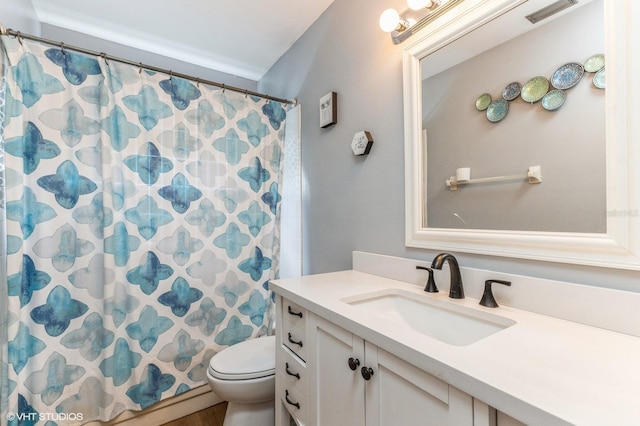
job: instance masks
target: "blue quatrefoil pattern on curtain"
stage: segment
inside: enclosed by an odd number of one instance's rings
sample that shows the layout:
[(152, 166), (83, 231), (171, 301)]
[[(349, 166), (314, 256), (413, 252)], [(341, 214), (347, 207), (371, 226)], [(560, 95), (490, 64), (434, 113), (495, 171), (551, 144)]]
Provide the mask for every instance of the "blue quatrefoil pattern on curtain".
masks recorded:
[(206, 370), (211, 356), (227, 346), (270, 333), (274, 305), (266, 283), (275, 276), (278, 266), (280, 192), (285, 110), (282, 104), (200, 85), (181, 79), (34, 43), (3, 37), (4, 73), (3, 101), (6, 214), (8, 322), (3, 399), (3, 422), (8, 412), (43, 413), (83, 413), (84, 421), (111, 419), (126, 409), (137, 410), (206, 383)]

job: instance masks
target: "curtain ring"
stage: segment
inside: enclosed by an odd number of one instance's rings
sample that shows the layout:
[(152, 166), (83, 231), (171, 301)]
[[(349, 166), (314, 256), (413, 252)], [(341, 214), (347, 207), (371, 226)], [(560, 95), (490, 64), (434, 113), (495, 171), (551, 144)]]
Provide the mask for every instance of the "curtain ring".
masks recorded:
[(247, 98), (248, 94), (248, 89), (245, 89), (245, 98)]
[(222, 84), (222, 93), (224, 94), (226, 90), (226, 85), (224, 84)]
[(199, 89), (200, 85), (200, 79), (198, 76), (196, 79), (197, 86)]
[(142, 62), (140, 62), (139, 65), (139, 74), (141, 74), (143, 66)]
[(171, 69), (169, 72), (170, 80), (171, 81), (173, 77), (173, 73)]
[(60, 45), (61, 51), (63, 55), (66, 55), (65, 46), (64, 42), (61, 42)]
[(101, 56), (107, 66), (109, 65), (109, 60), (108, 62), (107, 56), (105, 52), (101, 52), (103, 53), (100, 53), (100, 58)]
[(22, 36), (20, 31), (19, 30), (16, 34), (16, 37), (20, 44), (21, 45), (23, 45), (23, 41)]

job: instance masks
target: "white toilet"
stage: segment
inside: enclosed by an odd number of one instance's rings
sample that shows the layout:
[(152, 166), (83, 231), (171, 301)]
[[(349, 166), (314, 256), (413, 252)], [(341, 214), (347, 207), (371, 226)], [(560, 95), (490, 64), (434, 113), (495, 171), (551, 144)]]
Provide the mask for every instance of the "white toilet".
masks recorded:
[(273, 426), (275, 422), (274, 416), (275, 401), (275, 336), (266, 336), (245, 341), (226, 348), (212, 357), (209, 366), (207, 374), (209, 383), (214, 393), (224, 400), (228, 401), (228, 405), (223, 426)]

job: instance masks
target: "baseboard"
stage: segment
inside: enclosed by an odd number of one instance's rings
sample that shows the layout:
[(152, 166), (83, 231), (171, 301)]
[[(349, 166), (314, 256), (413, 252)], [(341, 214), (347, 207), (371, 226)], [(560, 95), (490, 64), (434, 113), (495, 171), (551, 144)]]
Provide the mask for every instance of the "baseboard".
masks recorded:
[(123, 426), (160, 425), (180, 418), (215, 405), (224, 401), (212, 392), (208, 385), (204, 385), (173, 397), (162, 401), (142, 411), (125, 411), (114, 419), (108, 422), (95, 421), (85, 424), (89, 426)]

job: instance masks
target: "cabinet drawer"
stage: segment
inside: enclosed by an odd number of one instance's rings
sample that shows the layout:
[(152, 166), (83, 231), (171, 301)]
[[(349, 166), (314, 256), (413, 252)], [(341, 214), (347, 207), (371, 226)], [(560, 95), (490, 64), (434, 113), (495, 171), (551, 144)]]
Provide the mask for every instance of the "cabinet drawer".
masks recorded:
[(306, 323), (308, 315), (308, 311), (298, 305), (293, 303), (288, 300), (283, 298), (282, 305), (282, 317), (283, 323), (288, 323), (301, 329), (306, 331)]
[[(294, 419), (295, 419), (301, 424), (307, 424), (307, 418), (309, 409), (306, 398), (295, 386), (290, 386), (284, 385), (277, 390), (278, 394), (277, 397)], [(284, 373), (279, 373), (280, 382), (284, 384), (287, 380)]]
[(285, 347), (279, 347), (280, 355), (278, 359), (277, 371), (283, 373), (285, 387), (295, 387), (298, 391), (304, 395), (306, 395), (308, 391), (308, 376), (306, 366), (301, 360)]
[(285, 322), (282, 326), (282, 339), (283, 345), (289, 349), (293, 353), (299, 357), (302, 361), (306, 361), (306, 357), (308, 344), (306, 336), (305, 330)]

